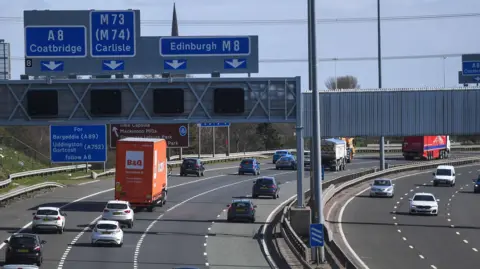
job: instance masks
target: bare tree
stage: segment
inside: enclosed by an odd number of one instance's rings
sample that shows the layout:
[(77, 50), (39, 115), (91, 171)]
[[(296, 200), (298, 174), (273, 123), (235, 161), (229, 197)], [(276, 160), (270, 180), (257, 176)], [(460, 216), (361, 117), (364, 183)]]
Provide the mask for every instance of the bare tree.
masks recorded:
[(330, 77), (326, 80), (325, 85), (328, 89), (332, 90), (337, 89), (356, 89), (360, 88), (360, 86), (356, 77), (351, 75), (347, 75), (345, 76), (341, 76), (336, 78), (334, 77)]

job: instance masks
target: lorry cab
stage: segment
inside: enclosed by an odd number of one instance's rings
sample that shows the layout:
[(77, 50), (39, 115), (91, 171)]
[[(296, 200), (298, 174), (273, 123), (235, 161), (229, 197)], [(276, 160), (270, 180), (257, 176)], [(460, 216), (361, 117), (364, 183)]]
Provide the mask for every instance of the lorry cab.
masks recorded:
[(453, 166), (449, 165), (441, 165), (437, 167), (436, 172), (433, 173), (434, 178), (433, 183), (434, 186), (438, 186), (440, 184), (446, 184), (452, 187), (455, 186), (456, 177), (455, 174), (455, 169)]

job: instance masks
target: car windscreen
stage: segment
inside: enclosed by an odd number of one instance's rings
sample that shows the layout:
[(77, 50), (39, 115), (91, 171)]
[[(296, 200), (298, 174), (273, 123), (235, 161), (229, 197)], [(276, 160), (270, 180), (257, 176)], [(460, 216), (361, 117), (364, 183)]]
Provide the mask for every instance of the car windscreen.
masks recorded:
[(23, 246), (28, 247), (34, 247), (36, 244), (36, 240), (32, 237), (12, 237), (9, 242), (9, 245), (13, 247), (19, 247)]
[(98, 229), (105, 230), (113, 230), (117, 229), (117, 226), (113, 224), (99, 224), (95, 227)]
[(58, 215), (58, 211), (54, 210), (49, 210), (45, 209), (47, 210), (38, 210), (36, 214), (37, 215)]
[(293, 159), (293, 158), (289, 156), (286, 156), (282, 157), (278, 160), (283, 161), (292, 161)]
[(375, 180), (373, 185), (378, 186), (391, 186), (391, 182), (388, 180)]
[(108, 209), (126, 209), (128, 208), (126, 204), (118, 203), (108, 203), (107, 206)]
[(256, 182), (257, 185), (270, 185), (274, 184), (274, 183), (273, 179), (263, 178), (259, 179)]
[(452, 171), (449, 169), (437, 169), (436, 175), (441, 176), (450, 176), (452, 175)]
[(287, 151), (278, 151), (274, 154), (281, 155), (286, 155), (287, 153)]
[(413, 200), (416, 201), (435, 201), (434, 197), (429, 195), (416, 195)]

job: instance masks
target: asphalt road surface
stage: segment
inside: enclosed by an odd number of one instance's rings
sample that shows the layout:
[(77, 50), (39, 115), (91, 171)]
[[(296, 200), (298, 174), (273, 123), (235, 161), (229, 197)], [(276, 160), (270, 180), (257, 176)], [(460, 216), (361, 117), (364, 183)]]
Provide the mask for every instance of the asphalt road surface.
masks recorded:
[[(123, 248), (91, 247), (89, 226), (99, 217), (107, 201), (113, 198), (113, 181), (106, 179), (79, 186), (63, 188), (34, 198), (13, 203), (0, 211), (0, 234), (4, 239), (21, 228), (23, 232), (30, 232), (29, 225), (34, 211), (39, 206), (61, 206), (68, 216), (64, 235), (50, 234), (42, 234), (41, 238), (47, 241), (44, 252), (44, 268), (69, 269), (82, 268), (149, 269), (170, 268), (181, 265), (188, 265), (206, 269), (206, 263), (219, 267), (226, 264), (230, 269), (240, 264), (249, 265), (260, 268), (266, 264), (258, 245), (252, 248), (252, 240), (238, 240), (233, 250), (244, 251), (240, 256), (232, 255), (225, 256), (219, 255), (221, 249), (230, 247), (226, 242), (234, 239), (226, 237), (207, 243), (208, 251), (205, 246), (209, 228), (218, 229), (228, 234), (252, 235), (275, 207), (293, 192), (295, 184), (296, 171), (275, 171), (269, 160), (263, 160), (262, 165), (262, 175), (275, 175), (280, 182), (290, 182), (285, 184), (286, 195), (281, 194), (282, 199), (259, 201), (257, 223), (239, 227), (222, 225), (217, 227), (210, 227), (233, 197), (250, 194), (253, 176), (240, 176), (236, 174), (237, 163), (228, 163), (207, 165), (206, 177), (179, 177), (176, 169), (170, 180), (169, 199), (166, 206), (159, 208), (154, 212), (140, 212), (135, 215), (136, 221), (133, 229), (126, 229)], [(358, 157), (353, 163), (348, 165), (348, 171), (326, 173), (327, 178), (339, 176), (343, 173), (348, 173), (378, 165), (378, 159), (371, 157)], [(406, 163), (401, 157), (389, 156), (391, 163)], [(3, 260), (3, 252), (0, 259)]]
[[(362, 261), (357, 263), (372, 269), (397, 268), (422, 269), (426, 268), (449, 269), (478, 268), (480, 263), (480, 211), (478, 206), (480, 202), (480, 195), (472, 193), (473, 188), (472, 179), (477, 178), (480, 171), (480, 166), (474, 165), (456, 168), (456, 187), (432, 187), (432, 170), (392, 176), (392, 178), (402, 177), (395, 181), (395, 198), (368, 198), (368, 182), (349, 192), (357, 197), (351, 197), (350, 202), (344, 203), (338, 200), (339, 208), (345, 206), (340, 222), (345, 237), (350, 248), (354, 250), (356, 258)], [(420, 216), (408, 214), (409, 200), (415, 192), (432, 192), (439, 200), (439, 216)], [(332, 223), (336, 217), (328, 220)], [(334, 236), (343, 236), (340, 232)]]

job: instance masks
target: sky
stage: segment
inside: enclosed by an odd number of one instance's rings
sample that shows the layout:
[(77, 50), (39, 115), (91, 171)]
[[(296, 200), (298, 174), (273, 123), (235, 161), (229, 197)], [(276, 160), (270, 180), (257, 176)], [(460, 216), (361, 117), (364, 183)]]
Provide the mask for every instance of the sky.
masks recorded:
[[(480, 36), (478, 32), (480, 13), (476, 15), (471, 12), (480, 10), (480, 0), (381, 0), (382, 26), (382, 57), (438, 55), (430, 58), (382, 60), (382, 80), (383, 88), (458, 87), (458, 73), (461, 69), (461, 59), (458, 55), (470, 53), (480, 53)], [(252, 77), (285, 77), (302, 76), (302, 89), (308, 89), (307, 5), (307, 0), (244, 0), (240, 1), (224, 0), (176, 0), (180, 35), (259, 35), (260, 72)], [(378, 88), (377, 45), (376, 0), (345, 0), (323, 1), (316, 1), (316, 17), (327, 22), (317, 24), (317, 56), (322, 59), (318, 62), (318, 88), (325, 89), (324, 82), (331, 76), (352, 75), (357, 77), (361, 88)], [(0, 38), (11, 44), (12, 68), (12, 77), (17, 80), (24, 71), (24, 51), (23, 10), (37, 10), (140, 9), (142, 22), (142, 36), (170, 36), (173, 0), (84, 0), (80, 1), (56, 0), (15, 0), (3, 4), (0, 10)], [(471, 16), (430, 19), (424, 18), (447, 14), (474, 14)], [(391, 19), (391, 17), (420, 16), (424, 19)], [(349, 18), (370, 18), (371, 20), (356, 20), (345, 22)], [(343, 60), (347, 58), (366, 58), (371, 60)], [(450, 55), (445, 58), (440, 55)]]

